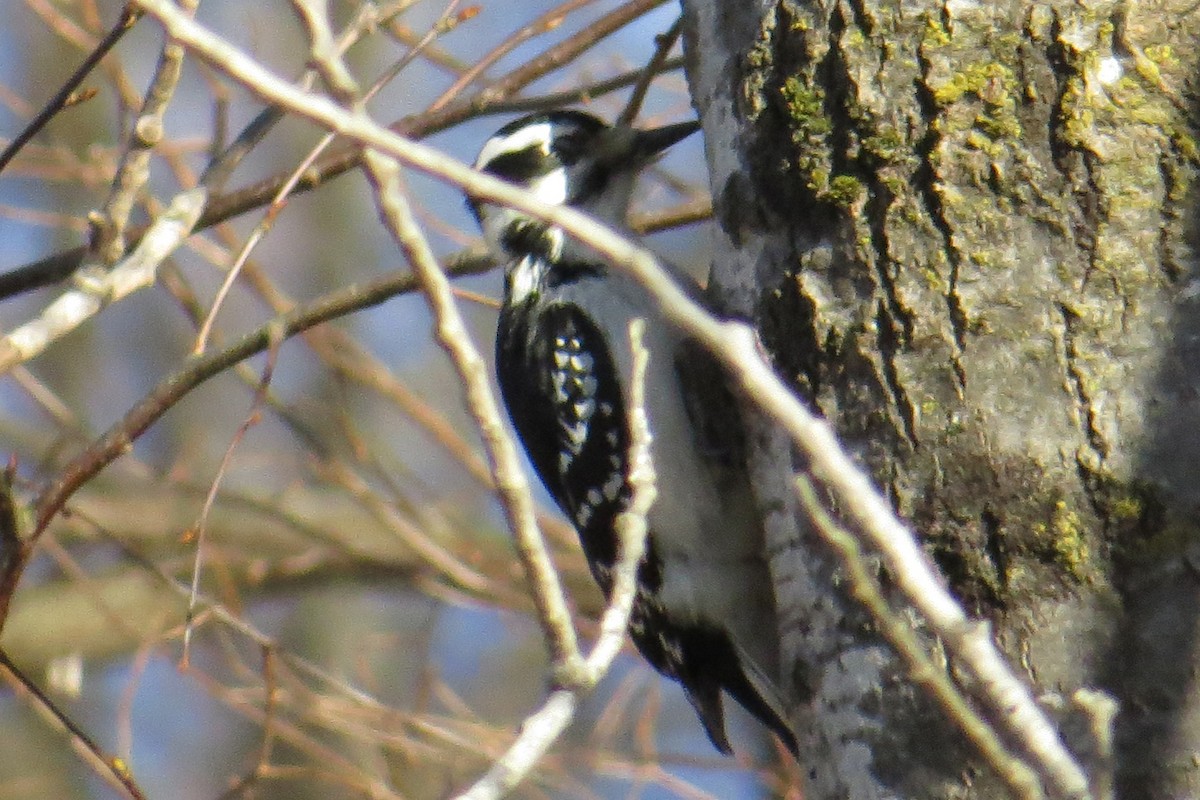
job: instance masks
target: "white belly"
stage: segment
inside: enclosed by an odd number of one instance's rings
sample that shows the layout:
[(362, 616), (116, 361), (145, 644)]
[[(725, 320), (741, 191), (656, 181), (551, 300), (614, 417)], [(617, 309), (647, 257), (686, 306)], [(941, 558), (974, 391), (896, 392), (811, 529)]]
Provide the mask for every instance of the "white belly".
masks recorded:
[[(676, 364), (683, 339), (672, 327), (647, 324), (644, 342), (649, 354), (645, 391), (647, 415), (652, 438), (651, 453), (656, 475), (657, 499), (647, 519), (663, 569), (662, 599), (678, 621), (711, 620), (753, 639), (763, 624), (774, 623), (773, 611), (761, 602), (751, 602), (750, 596), (772, 596), (760, 526), (753, 498), (747, 493), (720, 493), (719, 466), (708, 462), (694, 440), (693, 426), (683, 401)], [(563, 297), (594, 313), (601, 308), (607, 317), (594, 319), (610, 337), (611, 355), (622, 376), (623, 393), (628, 407), (632, 364), (629, 322), (638, 317), (657, 319), (644, 307), (644, 290), (613, 274), (605, 282), (586, 280), (564, 290)], [(590, 290), (609, 293), (602, 303), (583, 298)], [(737, 408), (728, 409), (729, 425), (742, 424)]]

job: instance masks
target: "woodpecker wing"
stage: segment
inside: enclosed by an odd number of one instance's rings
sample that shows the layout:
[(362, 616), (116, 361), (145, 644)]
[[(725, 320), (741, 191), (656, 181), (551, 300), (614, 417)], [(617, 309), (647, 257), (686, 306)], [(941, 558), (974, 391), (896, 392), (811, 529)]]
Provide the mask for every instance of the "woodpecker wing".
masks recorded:
[[(501, 391), (513, 422), (544, 485), (576, 526), (589, 565), (606, 596), (611, 588), (616, 549), (613, 521), (628, 502), (630, 491), (625, 479), (629, 441), (619, 369), (600, 329), (578, 306), (566, 301), (539, 301), (534, 295), (526, 302), (505, 308), (501, 316), (497, 341), (498, 373)], [(778, 734), (794, 754), (797, 748), (778, 690), (759, 665), (773, 662), (753, 655), (725, 629), (676, 621), (661, 599), (662, 567), (652, 530), (645, 559), (639, 567), (638, 587), (630, 622), (630, 635), (641, 654), (660, 672), (681, 682), (711, 741), (723, 754), (732, 752), (725, 731), (722, 690), (728, 691), (738, 702)], [(734, 476), (744, 458), (744, 437), (728, 417), (707, 420), (699, 407), (690, 409), (717, 471)], [(710, 380), (718, 391), (725, 391), (724, 375), (705, 350), (688, 348), (676, 365), (693, 389)], [(742, 494), (745, 487), (719, 487), (721, 495)], [(754, 610), (748, 617), (760, 622), (764, 615)], [(773, 637), (770, 631), (756, 631), (760, 636)]]
[(629, 435), (625, 423), (625, 409), (620, 386), (613, 378), (618, 372), (599, 329), (575, 304), (552, 301), (533, 311), (535, 301), (505, 309), (501, 316), (497, 346), (499, 384), (510, 416), (544, 485), (578, 529), (585, 554), (606, 596), (611, 586), (611, 568), (617, 555), (612, 523), (630, 495), (625, 481)]

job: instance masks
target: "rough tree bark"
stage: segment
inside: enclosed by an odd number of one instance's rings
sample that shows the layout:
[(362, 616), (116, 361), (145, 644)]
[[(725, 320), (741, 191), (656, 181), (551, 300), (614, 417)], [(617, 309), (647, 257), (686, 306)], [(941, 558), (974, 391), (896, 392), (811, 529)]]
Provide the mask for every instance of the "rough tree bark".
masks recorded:
[[(1200, 797), (1200, 697), (1195, 686), (1200, 569), (1196, 511), (1200, 504), (1200, 298), (1194, 253), (1196, 147), (1195, 56), (1200, 13), (1194, 0), (1163, 2), (793, 2), (789, 0), (684, 0), (690, 81), (705, 131), (718, 224), (713, 282), (727, 307), (755, 317), (780, 369), (835, 427), (915, 530), (969, 612), (992, 621), (1005, 651), (1034, 687), (1066, 702), (1078, 687), (1104, 688), (1121, 704), (1115, 728), (1120, 797)], [(784, 650), (791, 656), (812, 797), (1002, 797), (992, 777), (903, 677), (890, 652), (873, 639), (857, 608), (832, 590), (837, 571), (818, 545), (804, 540), (779, 558)]]

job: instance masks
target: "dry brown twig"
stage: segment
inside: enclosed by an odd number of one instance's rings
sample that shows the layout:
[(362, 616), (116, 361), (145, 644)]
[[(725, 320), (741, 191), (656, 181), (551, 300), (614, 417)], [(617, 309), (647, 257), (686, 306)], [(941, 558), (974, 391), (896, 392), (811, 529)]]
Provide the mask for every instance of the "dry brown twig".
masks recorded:
[[(228, 269), (225, 277), (198, 331), (193, 352), (199, 354), (204, 352), (217, 315), (234, 283), (253, 250), (260, 244), (286, 206), (288, 199), (318, 158), (336, 140), (336, 135), (330, 132), (322, 138), (287, 176), (267, 207), (260, 221), (250, 235), (246, 237)], [(401, 0), (384, 9), (368, 4), (361, 7), (356, 18), (336, 40), (327, 28), (320, 32), (322, 45), (329, 50), (322, 55), (322, 60), (332, 53), (340, 58), (364, 33), (385, 22), (411, 5), (414, 0)], [(441, 32), (450, 26), (436, 26), (402, 58), (396, 67), (372, 86), (367, 95), (368, 99), (376, 93)], [(310, 28), (318, 27), (319, 10), (306, 3), (296, 2), (297, 6)], [(298, 83), (307, 90), (311, 88), (317, 76), (317, 70), (308, 69)], [(453, 19), (453, 8), (457, 3), (452, 1), (442, 19)]]
[[(241, 355), (236, 356), (231, 352), (218, 353), (216, 359), (211, 361), (200, 360), (187, 366), (178, 376), (184, 379), (178, 390), (168, 390), (169, 380), (163, 382), (154, 392), (155, 399), (139, 406), (94, 447), (87, 450), (81, 460), (77, 460), (66, 473), (67, 483), (59, 484), (42, 497), (47, 500), (52, 499), (56, 490), (66, 490), (58, 499), (64, 499), (71, 490), (68, 484), (75, 478), (86, 480), (86, 473), (91, 475), (125, 451), (144, 426), (150, 424), (186, 393), (206, 377), (220, 373), (218, 362), (231, 363), (230, 359), (243, 358), (264, 343), (261, 339), (253, 348), (245, 349), (243, 341), (234, 345)], [(316, 324), (317, 317), (309, 316), (309, 320), (292, 329), (292, 334), (310, 324)], [(254, 775), (268, 775), (273, 771), (265, 766), (255, 769)], [(206, 602), (202, 615), (207, 619), (215, 619)], [(301, 316), (314, 310), (312, 305), (299, 309)], [(343, 312), (333, 312), (332, 317), (344, 312), (353, 306), (345, 306)], [(470, 267), (477, 270), (484, 265), (478, 264)], [(368, 287), (367, 294), (371, 294), (374, 288)], [(195, 674), (193, 670), (189, 670), (189, 675)], [(408, 287), (399, 291), (409, 291)], [(391, 796), (385, 793), (379, 796)]]
[(220, 489), (223, 477), (227, 474), (238, 446), (258, 419), (259, 410), (265, 401), (277, 361), (280, 346), (283, 340), (283, 332), (277, 325), (268, 330), (267, 361), (255, 390), (249, 411), (229, 442), (206, 495), (196, 522), (193, 526), (195, 547), (188, 608), (180, 660), (185, 667), (189, 663), (194, 614), (199, 593), (200, 577), (204, 563), (206, 534), (208, 519)]
[(134, 25), (140, 16), (130, 4), (126, 4), (117, 23), (91, 50), (81, 66), (66, 80), (58, 92), (44, 105), (42, 109), (6, 147), (0, 154), (0, 173), (4, 170), (11, 161), (45, 126), (55, 115), (68, 106), (80, 101), (78, 87), (100, 62)]
[(145, 800), (145, 795), (122, 761), (105, 753), (101, 747), (53, 703), (51, 699), (11, 661), (7, 653), (0, 649), (0, 676), (14, 692), (27, 699), (30, 706), (39, 713), (54, 727), (67, 735), (73, 749), (81, 755), (93, 768), (94, 772), (119, 791), (133, 800)]

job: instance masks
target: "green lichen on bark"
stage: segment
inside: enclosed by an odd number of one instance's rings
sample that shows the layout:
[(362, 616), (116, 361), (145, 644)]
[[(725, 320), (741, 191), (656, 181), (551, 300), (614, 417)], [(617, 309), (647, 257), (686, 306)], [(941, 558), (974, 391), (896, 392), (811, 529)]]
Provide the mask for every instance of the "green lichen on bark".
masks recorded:
[[(1195, 551), (1200, 503), (1200, 413), (1186, 395), (1200, 371), (1200, 328), (1194, 295), (1196, 223), (1195, 59), (1190, 48), (1200, 26), (1131, 3), (1085, 0), (1077, 3), (932, 4), (926, 17), (891, 12), (875, 4), (785, 3), (764, 32), (753, 90), (758, 108), (781, 124), (754, 184), (786, 220), (795, 250), (786, 277), (763, 292), (766, 341), (783, 354), (778, 362), (869, 468), (973, 612), (992, 618), (1010, 655), (1030, 653), (1030, 675), (1047, 687), (1099, 681), (1109, 635), (1139, 596), (1126, 576)], [(1055, 650), (1045, 619), (1101, 629), (1094, 641)]]
[(780, 90), (788, 115), (792, 139), (795, 146), (793, 167), (798, 170), (804, 183), (815, 195), (819, 196), (826, 191), (830, 180), (830, 159), (827, 138), (833, 127), (833, 121), (826, 115), (824, 91), (799, 76), (793, 76), (786, 79)]
[[(1163, 236), (1183, 239), (1183, 215), (1171, 220), (1171, 204), (1181, 209), (1191, 190), (1195, 144), (1189, 123), (1163, 86), (1179, 79), (1180, 60), (1170, 46), (1130, 47), (1134, 28), (1117, 18), (1118, 3), (1036, 7), (1015, 27), (998, 24), (991, 7), (939, 9), (920, 19), (860, 9), (853, 18), (840, 6), (780, 5), (749, 60), (756, 69), (743, 85), (755, 109), (776, 113), (787, 134), (781, 170), (805, 216), (818, 209), (819, 235), (836, 243), (829, 274), (810, 264), (780, 294), (798, 293), (786, 307), (805, 309), (803, 339), (818, 348), (794, 375), (834, 419), (861, 413), (857, 423), (841, 423), (844, 436), (869, 438), (876, 471), (902, 510), (913, 510), (930, 491), (969, 500), (970, 492), (936, 477), (948, 441), (972, 441), (1005, 463), (996, 480), (1018, 482), (1029, 499), (1020, 509), (938, 518), (931, 548), (948, 556), (956, 584), (1001, 608), (1013, 605), (1012, 591), (1059, 593), (1106, 576), (1106, 563), (1132, 525), (1109, 517), (1129, 512), (1129, 503), (1108, 506), (1095, 488), (1098, 474), (1117, 482), (1131, 478), (1134, 465), (1118, 451), (1129, 413), (1112, 402), (1130, 383), (1152, 383), (1153, 360), (1113, 356), (1113, 333), (1133, 320), (1138, 346), (1150, 350), (1168, 324), (1144, 317), (1143, 295), (1163, 303), (1173, 274), (1159, 265)], [(968, 546), (942, 547), (955, 529), (969, 543), (988, 525), (1009, 560), (1002, 570)], [(1154, 539), (1152, 519), (1141, 519), (1135, 538)], [(1167, 203), (1167, 230), (1159, 216)]]

